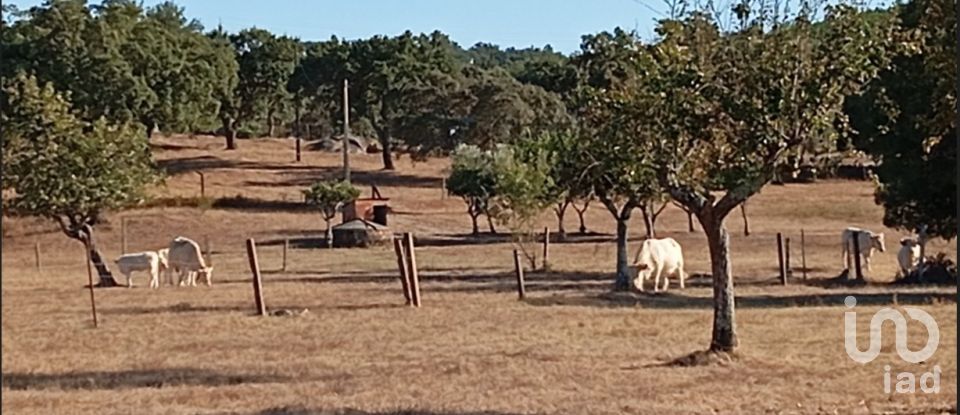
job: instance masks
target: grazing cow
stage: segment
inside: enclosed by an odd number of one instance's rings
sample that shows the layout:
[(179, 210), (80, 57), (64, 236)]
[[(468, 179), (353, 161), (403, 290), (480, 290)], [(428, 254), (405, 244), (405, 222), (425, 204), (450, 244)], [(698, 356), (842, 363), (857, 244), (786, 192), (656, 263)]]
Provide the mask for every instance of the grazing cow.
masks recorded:
[(152, 251), (144, 252), (126, 254), (118, 257), (115, 262), (121, 274), (125, 276), (127, 280), (127, 286), (132, 289), (133, 285), (131, 274), (135, 271), (148, 271), (151, 277), (150, 284), (150, 288), (159, 288), (159, 274), (160, 260), (158, 254)]
[(875, 233), (871, 231), (853, 227), (849, 227), (842, 231), (842, 253), (844, 264), (844, 269), (849, 269), (850, 265), (854, 263), (852, 255), (854, 254), (854, 246), (853, 242), (854, 234), (859, 233), (858, 243), (860, 251), (858, 254), (862, 255), (867, 270), (871, 270), (870, 261), (874, 249), (885, 252), (884, 233)]
[(204, 279), (206, 285), (211, 286), (213, 266), (207, 267), (199, 246), (195, 241), (182, 237), (177, 237), (170, 243), (167, 258), (168, 264), (167, 271), (168, 275), (171, 271), (177, 271), (179, 276), (178, 285), (185, 285), (196, 286), (197, 274)]
[(661, 275), (664, 279), (662, 290), (666, 291), (669, 284), (669, 277), (674, 275), (679, 278), (680, 288), (685, 288), (685, 273), (683, 269), (683, 260), (682, 249), (678, 242), (671, 238), (651, 239), (644, 240), (635, 258), (634, 265), (636, 272), (633, 282), (639, 291), (644, 291), (643, 285), (645, 280), (652, 276), (654, 280), (654, 293), (660, 290), (659, 286)]
[(901, 246), (897, 256), (899, 267), (897, 277), (905, 277), (919, 264), (920, 256), (920, 244), (916, 239), (909, 237), (905, 237), (900, 240)]

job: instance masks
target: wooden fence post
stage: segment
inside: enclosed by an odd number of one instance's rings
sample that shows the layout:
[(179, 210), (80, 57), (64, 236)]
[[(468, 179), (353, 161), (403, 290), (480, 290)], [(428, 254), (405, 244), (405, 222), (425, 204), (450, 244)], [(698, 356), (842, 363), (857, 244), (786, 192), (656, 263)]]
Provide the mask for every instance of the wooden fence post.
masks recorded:
[(404, 234), (404, 242), (407, 259), (408, 273), (411, 291), (411, 297), (414, 307), (421, 307), (422, 304), (419, 280), (415, 251), (414, 239), (413, 234), (408, 232)]
[(96, 309), (94, 289), (92, 278), (92, 265), (91, 267), (92, 260), (90, 252), (91, 252), (89, 242), (85, 242), (84, 246), (86, 253), (86, 259), (88, 275), (88, 284), (90, 296), (92, 316), (93, 318), (94, 328), (98, 328), (98, 319)]
[(255, 306), (257, 314), (261, 316), (267, 315), (262, 291), (262, 284), (260, 271), (257, 256), (255, 241), (251, 238), (246, 240), (246, 245), (250, 268), (253, 275), (253, 286)]
[(514, 249), (513, 253), (514, 259), (515, 271), (517, 282), (518, 296), (520, 300), (525, 299), (525, 285), (524, 280), (523, 267), (521, 262), (520, 255), (518, 250)]
[(287, 267), (287, 257), (289, 246), (289, 239), (285, 238), (284, 241), (283, 245), (282, 260), (282, 265), (281, 269), (282, 271), (286, 271)]
[(550, 236), (550, 232), (548, 227), (545, 227), (544, 230), (543, 253), (542, 265), (542, 269), (546, 272), (549, 268), (549, 258)]
[(200, 188), (201, 198), (205, 198), (205, 176), (203, 172), (196, 172), (199, 174), (200, 178)]
[(856, 281), (863, 281), (863, 276), (861, 267), (860, 248), (859, 241), (860, 231), (854, 231), (853, 234), (853, 246), (854, 262)]
[(400, 238), (394, 238), (394, 247), (397, 258), (398, 266), (403, 293), (406, 305), (413, 306), (410, 279), (407, 264), (404, 246), (404, 241)]
[(122, 216), (121, 221), (121, 254), (125, 254), (128, 252), (127, 235), (127, 218)]
[(802, 277), (805, 282), (807, 278), (807, 271), (805, 255), (805, 233), (803, 229), (801, 229), (801, 255)]
[(777, 235), (777, 248), (778, 252), (779, 272), (780, 280), (783, 285), (787, 285), (786, 269), (784, 259), (783, 241), (782, 234), (778, 232)]
[(441, 179), (441, 200), (442, 200), (446, 199), (447, 193), (446, 182), (446, 178), (444, 177), (442, 178)]
[(301, 138), (297, 136), (296, 141), (296, 154), (295, 158), (296, 162), (300, 162), (301, 160)]
[(792, 270), (790, 258), (791, 256), (790, 239), (788, 236), (785, 240), (785, 265), (787, 278), (790, 279), (792, 278)]
[(35, 246), (35, 261), (36, 269), (38, 273), (42, 272), (41, 254), (40, 243), (36, 241)]

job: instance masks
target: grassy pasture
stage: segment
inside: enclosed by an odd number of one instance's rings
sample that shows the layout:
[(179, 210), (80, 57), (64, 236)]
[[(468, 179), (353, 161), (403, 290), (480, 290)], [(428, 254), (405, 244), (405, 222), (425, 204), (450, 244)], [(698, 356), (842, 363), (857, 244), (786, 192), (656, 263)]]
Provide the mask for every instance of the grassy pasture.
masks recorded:
[[(512, 272), (512, 246), (506, 237), (467, 238), (471, 223), (460, 199), (441, 199), (440, 183), (447, 160), (399, 161), (397, 172), (381, 172), (378, 155), (353, 156), (354, 180), (367, 196), (374, 182), (394, 208), (389, 224), (395, 231), (416, 233), (424, 308), (404, 308), (392, 247), (329, 250), (314, 247), (324, 228), (320, 215), (295, 207), (301, 191), (318, 178), (339, 173), (340, 155), (308, 152), (295, 164), (292, 139), (241, 140), (239, 151), (222, 152), (222, 139), (210, 137), (157, 138), (153, 153), (169, 179), (153, 193), (162, 198), (199, 196), (199, 171), (204, 173), (207, 197), (245, 197), (252, 201), (244, 208), (155, 207), (112, 213), (98, 229), (97, 240), (108, 259), (121, 253), (121, 217), (128, 222), (128, 251), (156, 249), (179, 234), (212, 244), (214, 287), (148, 289), (142, 274), (134, 287), (96, 290), (101, 327), (92, 330), (82, 246), (62, 236), (53, 224), (29, 218), (8, 219), (2, 246), (2, 292), (3, 410), (12, 413), (392, 414), (397, 413), (462, 414), (769, 413), (956, 413), (956, 288), (946, 287), (903, 287), (887, 285), (896, 271), (897, 240), (906, 233), (884, 228), (868, 182), (828, 181), (807, 185), (770, 186), (748, 203), (751, 236), (743, 236), (739, 213), (729, 217), (742, 358), (726, 365), (678, 367), (665, 364), (708, 345), (711, 325), (709, 258), (701, 231), (687, 232), (687, 216), (671, 205), (658, 222), (658, 235), (674, 237), (683, 245), (690, 279), (687, 290), (656, 295), (610, 294), (615, 253), (613, 219), (598, 203), (589, 208), (586, 225), (595, 233), (551, 245), (551, 273), (529, 272), (526, 302), (517, 301)], [(892, 325), (885, 325), (880, 358), (864, 366), (853, 361), (844, 353), (843, 298), (858, 296), (859, 347), (866, 348), (869, 317), (881, 307), (917, 306), (933, 315), (940, 327), (940, 346), (930, 362), (908, 364), (897, 357)], [(850, 224), (886, 233), (887, 251), (876, 256), (866, 287), (837, 287), (822, 284), (841, 272), (839, 231)], [(886, 394), (883, 390), (883, 366), (919, 374), (940, 365), (940, 394)], [(244, 239), (257, 239), (268, 309), (310, 310), (297, 317), (255, 318)], [(777, 282), (776, 232), (791, 238), (794, 279), (786, 288)], [(911, 350), (920, 349), (926, 340), (921, 324), (909, 324)], [(804, 229), (808, 282), (801, 281), (800, 229)], [(638, 214), (631, 224), (632, 255), (644, 230)], [(956, 252), (956, 243), (933, 242), (930, 251)], [(281, 271), (282, 240), (290, 239), (287, 270)], [(565, 225), (571, 235), (578, 228), (576, 213), (569, 210)], [(556, 218), (545, 213), (541, 224), (556, 230)], [(35, 244), (41, 247), (42, 270), (35, 269)]]

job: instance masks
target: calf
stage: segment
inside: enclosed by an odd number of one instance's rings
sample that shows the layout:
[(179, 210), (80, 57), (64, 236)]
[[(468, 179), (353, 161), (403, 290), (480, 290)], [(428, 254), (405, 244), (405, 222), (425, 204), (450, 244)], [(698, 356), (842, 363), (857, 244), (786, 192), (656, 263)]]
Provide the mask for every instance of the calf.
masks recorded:
[(659, 286), (661, 275), (664, 281), (662, 290), (666, 291), (669, 284), (669, 276), (678, 276), (681, 289), (685, 288), (685, 273), (683, 269), (683, 260), (682, 249), (678, 242), (671, 238), (651, 239), (644, 240), (635, 258), (634, 265), (636, 272), (633, 282), (639, 291), (644, 291), (644, 281), (652, 275), (654, 279), (654, 293), (660, 290)]
[(182, 237), (176, 237), (169, 245), (167, 257), (168, 265), (167, 269), (168, 279), (172, 278), (168, 274), (173, 270), (178, 272), (179, 276), (178, 284), (196, 286), (196, 280), (198, 275), (204, 279), (206, 285), (211, 286), (213, 266), (207, 267), (199, 246), (195, 241)]
[(842, 253), (844, 264), (844, 269), (848, 269), (853, 262), (854, 248), (853, 239), (855, 235), (859, 235), (858, 242), (860, 252), (855, 254), (862, 255), (867, 270), (871, 270), (870, 261), (874, 249), (885, 252), (884, 233), (876, 233), (866, 230), (853, 227), (849, 227), (844, 229), (841, 236), (842, 240)]
[(150, 284), (150, 288), (159, 288), (159, 270), (160, 264), (159, 255), (155, 252), (150, 251), (127, 254), (118, 257), (115, 261), (120, 273), (126, 277), (128, 287), (133, 287), (131, 275), (134, 271), (148, 271), (151, 277)]
[(905, 277), (919, 264), (920, 256), (920, 244), (915, 238), (905, 237), (900, 240), (901, 246), (897, 256), (899, 267), (897, 277)]

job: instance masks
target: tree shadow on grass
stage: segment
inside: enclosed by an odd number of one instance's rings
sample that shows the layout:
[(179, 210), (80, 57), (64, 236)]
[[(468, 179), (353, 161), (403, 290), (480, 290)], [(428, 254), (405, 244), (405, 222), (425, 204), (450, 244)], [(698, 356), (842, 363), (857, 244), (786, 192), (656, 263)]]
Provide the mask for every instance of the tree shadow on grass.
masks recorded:
[(494, 411), (481, 411), (461, 412), (439, 411), (416, 409), (400, 409), (374, 412), (350, 408), (330, 409), (311, 409), (298, 406), (286, 406), (282, 407), (272, 408), (250, 414), (251, 415), (514, 415), (513, 413)]
[[(859, 293), (851, 291), (847, 293), (792, 295), (779, 296), (773, 295), (741, 295), (736, 297), (736, 308), (779, 308), (802, 307), (842, 307), (847, 296), (855, 296), (859, 306), (904, 304), (917, 305), (948, 303), (957, 303), (956, 293), (930, 292), (888, 293)], [(582, 306), (612, 308), (627, 307), (638, 307), (654, 309), (712, 309), (713, 305), (712, 297), (697, 297), (682, 295), (673, 291), (659, 294), (643, 293), (639, 294), (619, 292), (613, 292), (590, 296), (564, 297), (559, 296), (526, 298), (525, 303), (535, 306)]]
[[(56, 374), (3, 372), (3, 387), (15, 390), (38, 390), (53, 389), (76, 390), (102, 390), (136, 388), (156, 388), (176, 386), (220, 386), (259, 383), (291, 382), (295, 379), (277, 375), (222, 373), (204, 369), (190, 368), (172, 368), (168, 369), (135, 370), (110, 372), (106, 371), (74, 372)], [(341, 373), (338, 377), (349, 376)]]

